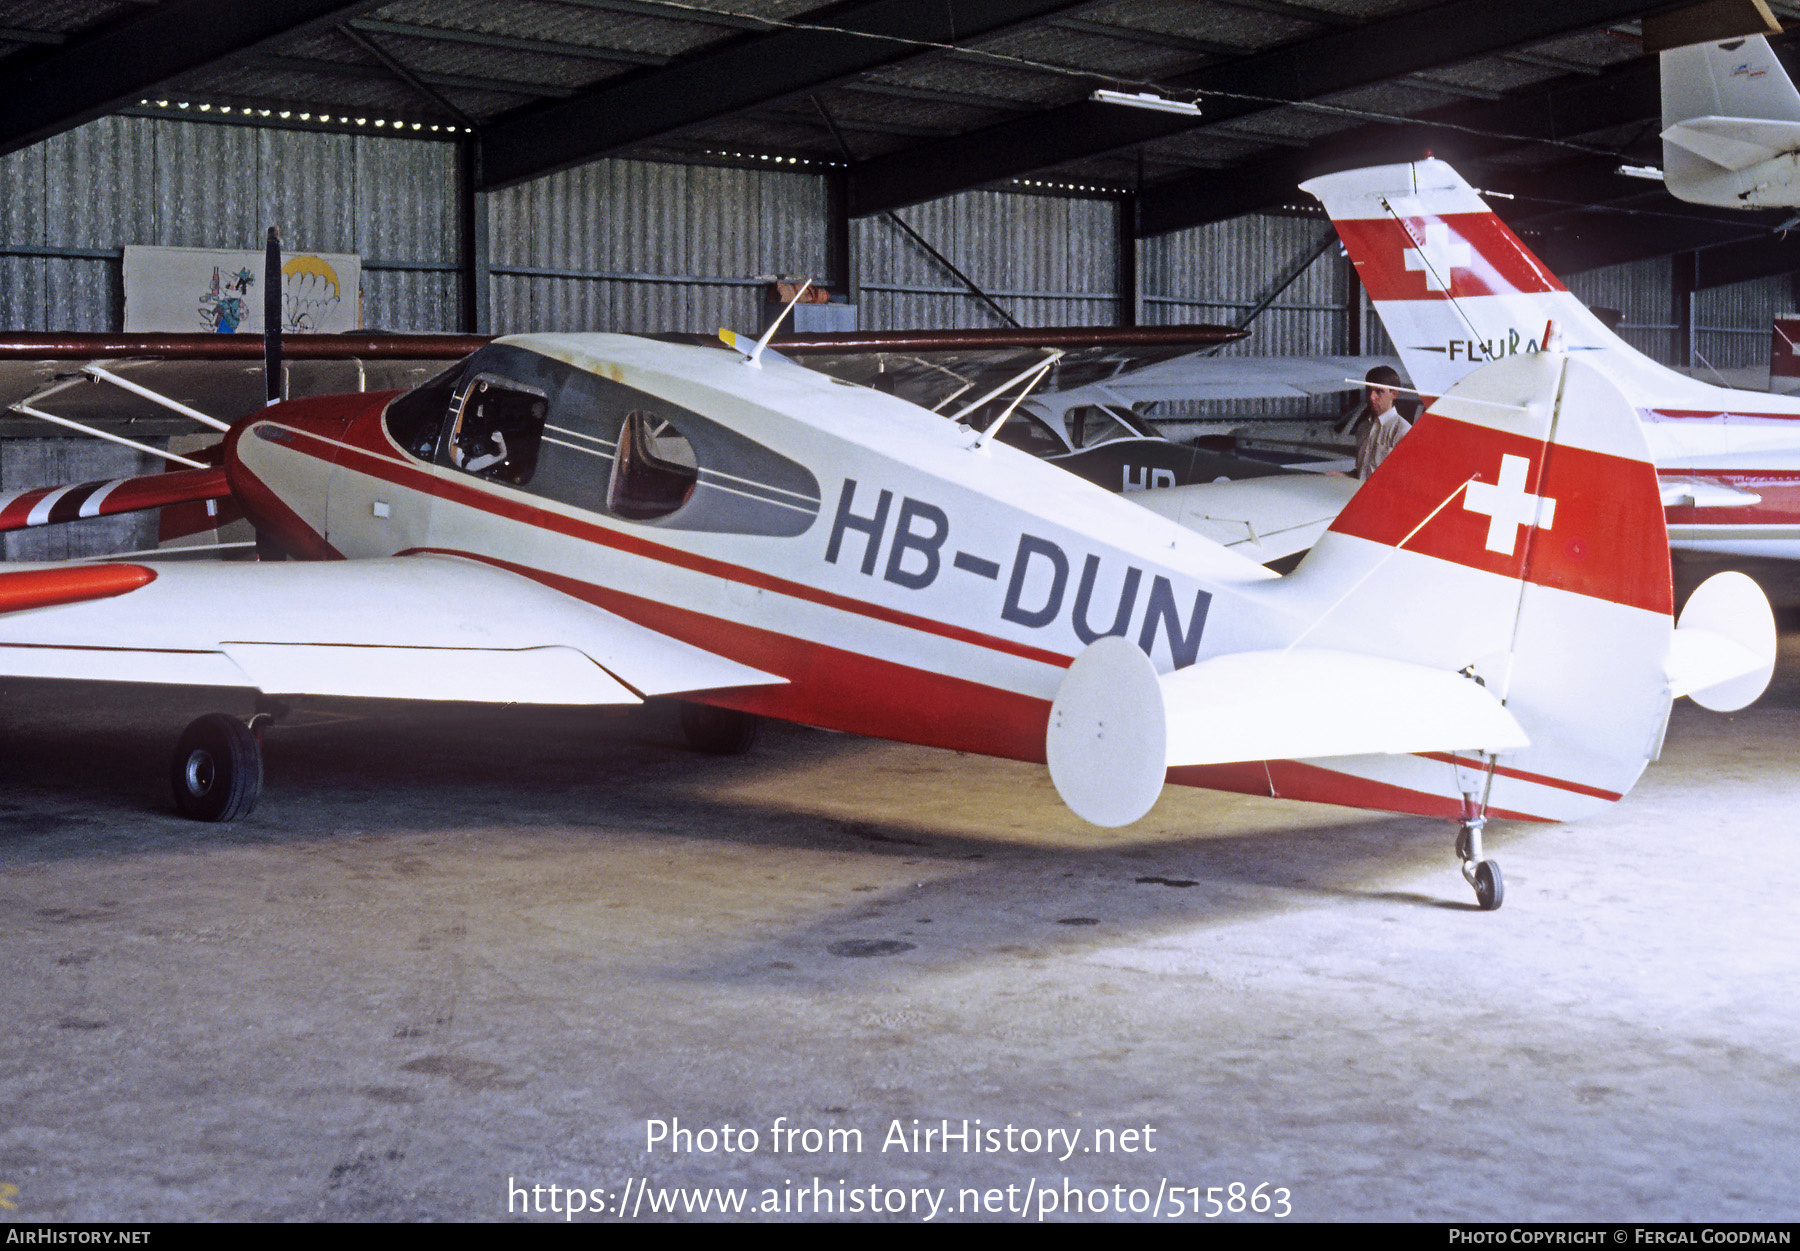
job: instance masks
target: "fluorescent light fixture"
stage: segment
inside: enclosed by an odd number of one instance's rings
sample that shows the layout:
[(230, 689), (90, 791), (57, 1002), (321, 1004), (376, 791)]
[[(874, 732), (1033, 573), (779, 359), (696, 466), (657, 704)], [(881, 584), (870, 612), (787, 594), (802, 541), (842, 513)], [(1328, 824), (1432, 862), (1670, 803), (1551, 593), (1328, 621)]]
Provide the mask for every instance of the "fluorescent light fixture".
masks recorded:
[(1623, 176), (1661, 182), (1665, 180), (1663, 171), (1652, 166), (1622, 164), (1617, 168), (1616, 173)]
[(1192, 116), (1200, 116), (1199, 106), (1194, 102), (1172, 99), (1147, 92), (1141, 93), (1129, 93), (1097, 88), (1090, 97), (1093, 101)]

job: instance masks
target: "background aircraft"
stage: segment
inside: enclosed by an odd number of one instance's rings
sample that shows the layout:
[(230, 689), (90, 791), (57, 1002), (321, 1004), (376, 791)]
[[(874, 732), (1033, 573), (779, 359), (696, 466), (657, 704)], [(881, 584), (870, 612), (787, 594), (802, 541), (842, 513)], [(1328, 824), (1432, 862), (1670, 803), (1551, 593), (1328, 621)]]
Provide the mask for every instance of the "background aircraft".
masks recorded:
[(1670, 193), (1683, 201), (1739, 209), (1800, 206), (1800, 93), (1763, 35), (1686, 46), (1660, 52), (1664, 184)]
[(1679, 549), (1800, 560), (1800, 397), (1734, 390), (1687, 377), (1640, 354), (1599, 321), (1498, 218), (1454, 169), (1438, 159), (1326, 175), (1302, 184), (1328, 211), (1414, 383), (1427, 396), (1441, 394), (1482, 363), (1536, 349), (1548, 320), (1562, 325), (1568, 350), (1605, 372), (1638, 414), (1661, 481), (1670, 541)]

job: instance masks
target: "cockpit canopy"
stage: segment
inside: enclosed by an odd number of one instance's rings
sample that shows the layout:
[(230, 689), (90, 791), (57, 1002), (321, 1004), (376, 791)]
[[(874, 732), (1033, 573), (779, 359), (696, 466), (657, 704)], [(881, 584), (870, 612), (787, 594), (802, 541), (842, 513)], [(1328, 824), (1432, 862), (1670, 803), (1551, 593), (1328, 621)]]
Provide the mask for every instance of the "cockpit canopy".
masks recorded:
[(384, 415), (389, 433), (409, 454), (441, 468), (628, 521), (670, 528), (786, 537), (805, 533), (820, 511), (820, 489), (816, 478), (803, 466), (709, 418), (663, 398), (513, 344), (494, 343), (392, 403)]

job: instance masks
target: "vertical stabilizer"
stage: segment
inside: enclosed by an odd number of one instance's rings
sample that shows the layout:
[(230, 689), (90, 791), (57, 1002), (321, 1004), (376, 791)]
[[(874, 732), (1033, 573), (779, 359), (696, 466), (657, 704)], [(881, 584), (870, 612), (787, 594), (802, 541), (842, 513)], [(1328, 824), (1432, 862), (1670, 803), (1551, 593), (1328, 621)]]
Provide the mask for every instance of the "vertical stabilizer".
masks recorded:
[(1428, 159), (1419, 162), (1366, 168), (1315, 178), (1301, 185), (1327, 210), (1415, 385), (1428, 396), (1440, 395), (1483, 363), (1537, 351), (1545, 324), (1553, 320), (1562, 328), (1570, 356), (1602, 363), (1629, 402), (1641, 409), (1681, 402), (1713, 391), (1643, 356), (1604, 326), (1489, 208), (1457, 171), (1443, 161)]
[(1467, 675), (1503, 701), (1530, 739), (1529, 747), (1493, 755), (1442, 753), (1270, 764), (1271, 784), (1284, 796), (1327, 799), (1346, 790), (1344, 774), (1360, 779), (1373, 805), (1448, 817), (1478, 805), (1498, 816), (1561, 820), (1583, 816), (1623, 796), (1656, 751), (1671, 699), (1667, 670), (1672, 633), (1669, 555), (1657, 480), (1637, 414), (1602, 370), (1572, 354), (1539, 350), (1484, 367), (1437, 400), (1349, 504), (1281, 591), (1310, 618), (1295, 646), (1353, 650)]

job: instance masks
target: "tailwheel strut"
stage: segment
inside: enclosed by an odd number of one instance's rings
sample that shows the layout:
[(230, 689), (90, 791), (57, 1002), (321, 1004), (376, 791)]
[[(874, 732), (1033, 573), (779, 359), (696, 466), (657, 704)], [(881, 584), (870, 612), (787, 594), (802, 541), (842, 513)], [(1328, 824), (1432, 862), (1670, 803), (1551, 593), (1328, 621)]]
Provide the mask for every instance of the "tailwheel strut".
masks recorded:
[(1475, 891), (1480, 909), (1486, 911), (1498, 910), (1504, 899), (1504, 879), (1497, 861), (1483, 858), (1482, 833), (1487, 820), (1484, 808), (1472, 803), (1460, 826), (1456, 841), (1456, 851), (1460, 861), (1463, 875)]

